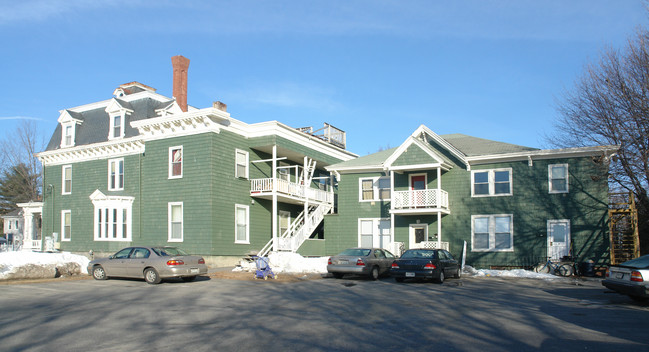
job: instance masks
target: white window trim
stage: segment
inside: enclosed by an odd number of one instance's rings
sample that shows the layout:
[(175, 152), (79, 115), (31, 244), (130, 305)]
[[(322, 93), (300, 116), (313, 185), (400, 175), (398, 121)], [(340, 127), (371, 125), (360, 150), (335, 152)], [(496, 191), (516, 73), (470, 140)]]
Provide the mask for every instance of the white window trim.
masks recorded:
[[(121, 112), (117, 114), (113, 114), (109, 115), (109, 127), (108, 140), (120, 139), (124, 137), (124, 133), (125, 119), (126, 114), (123, 110)], [(120, 118), (120, 131), (118, 136), (114, 136), (114, 121), (117, 116), (121, 117)]]
[[(71, 210), (62, 210), (61, 213), (61, 241), (65, 241), (67, 242), (71, 241), (71, 230), (72, 224)], [(66, 214), (70, 214), (70, 233), (67, 233), (68, 237), (66, 239), (65, 224), (65, 216)]]
[[(94, 207), (94, 241), (130, 242), (132, 237), (132, 204), (135, 197), (111, 196), (106, 196), (97, 189), (90, 197)], [(113, 219), (114, 209), (118, 209), (117, 229), (117, 233), (113, 233), (113, 227), (110, 225), (116, 221)], [(126, 209), (126, 219), (127, 223), (126, 229), (127, 233), (124, 237), (123, 230), (124, 225), (123, 220), (123, 213)], [(100, 224), (98, 212), (101, 211), (103, 220)], [(110, 217), (104, 219), (107, 209)]]
[[(116, 159), (109, 159), (108, 162), (108, 168), (107, 172), (108, 176), (108, 180), (107, 189), (110, 191), (119, 191), (124, 189), (125, 179), (125, 172), (124, 159), (122, 158), (118, 158)], [(111, 164), (116, 162), (118, 166), (120, 161), (121, 162), (123, 166), (122, 167), (124, 173), (121, 187), (119, 187), (119, 167), (116, 168), (115, 181), (116, 188), (111, 188)]]
[[(378, 176), (374, 177), (367, 177), (359, 178), (359, 202), (366, 202), (387, 201), (391, 201), (392, 192), (390, 188), (390, 198), (384, 199), (379, 199), (380, 192), (380, 188), (378, 187), (379, 179), (390, 179), (390, 176)], [(366, 199), (368, 200), (363, 199), (363, 192), (362, 183), (366, 180), (372, 180), (372, 188), (373, 192), (372, 199)]]
[[(174, 146), (169, 148), (168, 169), (168, 179), (178, 179), (183, 177), (184, 171), (184, 153), (183, 146), (181, 145), (179, 146)], [(181, 166), (180, 175), (172, 175), (173, 167), (172, 152), (173, 150), (177, 150), (180, 149), (181, 157)]]
[[(184, 242), (184, 209), (183, 202), (169, 202), (168, 205), (168, 242)], [(172, 207), (180, 205), (181, 211), (181, 228), (180, 239), (172, 239)]]
[[(61, 193), (62, 195), (66, 195), (71, 194), (72, 188), (72, 166), (70, 165), (63, 165), (61, 171), (61, 177), (62, 181), (61, 186)], [(66, 182), (65, 175), (66, 169), (70, 169), (70, 190), (66, 192)]]
[[(492, 214), (488, 215), (471, 215), (471, 252), (514, 252), (514, 235), (513, 218), (513, 214)], [(510, 221), (510, 239), (511, 247), (506, 249), (495, 249), (495, 217), (509, 217)], [(476, 218), (489, 218), (489, 238), (490, 248), (486, 249), (478, 248), (479, 249), (474, 248), (475, 239), (474, 236), (475, 232), (474, 223)]]
[[(360, 248), (362, 245), (362, 221), (372, 221), (372, 231), (373, 229), (372, 235), (373, 243), (372, 247), (374, 247), (374, 240), (375, 236), (381, 236), (380, 231), (380, 225), (379, 227), (381, 221), (386, 221), (390, 222), (392, 218), (359, 218), (357, 222), (357, 244)], [(394, 242), (394, 233), (392, 232), (392, 228), (390, 225), (390, 243)], [(387, 243), (383, 249), (387, 249), (388, 244)]]
[[(560, 194), (569, 193), (569, 164), (565, 163), (566, 164), (552, 164), (548, 165), (548, 189), (550, 194)], [(565, 167), (566, 173), (565, 179), (566, 183), (566, 190), (557, 191), (552, 189), (552, 167), (562, 166)]]
[[(471, 170), (471, 196), (476, 198), (483, 197), (492, 197), (513, 196), (513, 175), (512, 168), (501, 168), (497, 169)], [(495, 194), (495, 172), (501, 172), (504, 171), (509, 171), (509, 193)], [(475, 194), (475, 173), (483, 173), (488, 171), (488, 176), (489, 194)]]
[[(234, 244), (250, 244), (250, 236), (249, 238), (250, 230), (250, 215), (249, 206), (247, 205), (235, 204), (234, 225)], [(238, 220), (237, 215), (239, 209), (245, 209), (245, 213), (246, 219), (245, 218), (246, 229), (245, 240), (238, 240), (237, 235), (237, 230)]]
[[(235, 152), (235, 177), (248, 179), (249, 177), (249, 152), (240, 149), (236, 149)], [(245, 175), (239, 175), (238, 170), (237, 155), (238, 157), (239, 153), (241, 153), (245, 155)]]
[[(61, 137), (61, 144), (60, 144), (62, 148), (67, 147), (71, 147), (75, 146), (76, 128), (76, 123), (73, 121), (69, 122), (66, 122), (61, 124), (62, 128)], [(70, 128), (70, 143), (66, 143), (67, 141), (67, 135), (66, 133), (69, 126)]]

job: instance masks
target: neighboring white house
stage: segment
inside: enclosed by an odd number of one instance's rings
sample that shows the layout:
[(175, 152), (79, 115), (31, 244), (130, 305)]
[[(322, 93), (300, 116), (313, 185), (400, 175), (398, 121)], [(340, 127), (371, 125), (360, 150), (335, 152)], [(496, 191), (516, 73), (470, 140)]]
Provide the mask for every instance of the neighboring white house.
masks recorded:
[(3, 220), (4, 224), (2, 237), (6, 238), (8, 241), (12, 241), (15, 238), (22, 238), (23, 231), (24, 227), (24, 222), (23, 213), (22, 209), (17, 209), (9, 213), (1, 216), (0, 216)]

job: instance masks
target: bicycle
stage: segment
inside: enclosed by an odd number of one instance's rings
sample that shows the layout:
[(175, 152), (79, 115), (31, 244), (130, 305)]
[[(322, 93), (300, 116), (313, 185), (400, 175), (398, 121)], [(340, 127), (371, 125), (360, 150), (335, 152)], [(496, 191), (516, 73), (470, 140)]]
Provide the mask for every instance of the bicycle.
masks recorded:
[(554, 275), (558, 275), (566, 277), (575, 274), (575, 268), (574, 264), (566, 264), (556, 263), (552, 262), (549, 256), (547, 262), (537, 264), (533, 267), (533, 271), (539, 273), (550, 273)]

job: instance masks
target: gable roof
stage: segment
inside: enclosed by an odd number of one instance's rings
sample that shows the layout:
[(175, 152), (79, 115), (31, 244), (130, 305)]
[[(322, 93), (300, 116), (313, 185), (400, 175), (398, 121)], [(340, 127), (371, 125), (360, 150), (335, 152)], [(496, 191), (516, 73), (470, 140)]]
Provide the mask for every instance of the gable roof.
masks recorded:
[(442, 138), (459, 150), (467, 157), (511, 153), (516, 153), (528, 151), (534, 151), (539, 149), (490, 140), (475, 137), (462, 134), (448, 134), (446, 135), (441, 135)]

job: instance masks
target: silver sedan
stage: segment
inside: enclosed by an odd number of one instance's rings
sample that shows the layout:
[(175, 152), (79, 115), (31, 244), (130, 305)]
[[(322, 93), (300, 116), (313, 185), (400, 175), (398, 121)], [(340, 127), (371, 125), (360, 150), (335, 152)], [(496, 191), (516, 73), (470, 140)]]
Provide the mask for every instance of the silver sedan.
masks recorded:
[(341, 278), (346, 274), (352, 274), (368, 276), (373, 280), (377, 280), (380, 275), (384, 275), (388, 273), (392, 262), (396, 259), (394, 255), (385, 249), (371, 248), (351, 248), (345, 250), (339, 254), (330, 258), (328, 262), (327, 269), (335, 278)]
[(199, 275), (207, 274), (207, 266), (203, 257), (197, 256), (192, 256), (175, 247), (127, 247), (108, 257), (94, 260), (88, 264), (88, 273), (98, 280), (104, 280), (111, 277), (144, 278), (148, 284), (159, 284), (163, 278), (179, 277), (188, 282), (193, 280)]

